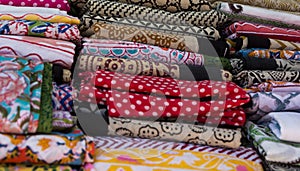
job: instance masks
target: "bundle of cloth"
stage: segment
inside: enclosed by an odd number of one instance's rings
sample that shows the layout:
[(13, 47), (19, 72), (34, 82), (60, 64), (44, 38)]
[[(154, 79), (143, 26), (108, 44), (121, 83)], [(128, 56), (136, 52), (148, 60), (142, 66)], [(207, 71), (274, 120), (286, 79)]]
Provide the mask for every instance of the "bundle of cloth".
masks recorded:
[(80, 43), (81, 38), (78, 26), (80, 22), (78, 18), (67, 14), (70, 9), (69, 2), (62, 0), (45, 0), (41, 1), (37, 0), (28, 1), (16, 0), (1, 0), (0, 5), (0, 90), (0, 152), (0, 170), (69, 170), (78, 169), (89, 163), (93, 163), (94, 145), (92, 137), (86, 136), (76, 125), (76, 118), (73, 109), (72, 89), (70, 85), (71, 77), (71, 69), (73, 64), (76, 46)]
[(96, 152), (102, 154), (96, 156), (94, 165), (89, 167), (98, 170), (106, 170), (118, 168), (124, 170), (154, 170), (152, 169), (161, 170), (165, 170), (180, 171), (185, 170), (194, 171), (202, 169), (205, 170), (224, 170), (228, 169), (235, 170), (262, 170), (261, 165), (261, 160), (255, 151), (251, 148), (242, 147), (234, 149), (218, 147), (218, 148), (205, 145), (188, 144), (176, 142), (170, 142), (155, 140), (135, 138), (113, 137), (104, 136), (95, 138)]
[[(80, 119), (81, 127), (91, 127), (90, 133), (96, 136), (95, 141), (96, 148), (95, 162), (85, 169), (106, 170), (112, 169), (131, 170), (197, 170), (202, 169), (211, 170), (263, 170), (261, 161), (255, 151), (249, 147), (245, 147), (242, 137), (242, 129), (246, 122), (246, 115), (242, 106), (251, 101), (248, 93), (232, 81), (234, 76), (230, 73), (233, 69), (231, 61), (227, 58), (230, 54), (232, 47), (222, 36), (221, 28), (226, 27), (229, 21), (227, 14), (219, 10), (217, 5), (205, 0), (191, 2), (185, 0), (150, 2), (95, 0), (79, 1), (71, 1), (71, 6), (81, 21), (79, 28), (82, 37), (82, 48), (77, 59), (73, 75), (72, 85), (74, 89), (74, 109)], [(140, 147), (144, 143), (148, 145), (153, 144), (150, 148)], [(150, 151), (139, 155), (139, 151)], [(218, 162), (226, 158), (226, 162)], [(118, 144), (113, 148), (113, 142)], [(162, 146), (155, 146), (156, 142)], [(189, 159), (193, 155), (193, 162)], [(106, 135), (99, 136), (100, 132)], [(210, 156), (208, 160), (205, 156)]]
[(299, 68), (300, 38), (300, 8), (299, 1), (295, 0), (284, 1), (280, 0), (256, 1), (230, 0), (225, 2), (219, 2), (218, 9), (226, 14), (233, 22), (223, 29), (222, 35), (230, 47), (230, 54), (228, 58), (231, 64), (231, 72), (233, 75), (233, 82), (246, 90), (251, 98), (250, 102), (244, 108), (247, 115), (247, 122), (244, 129), (249, 140), (261, 156), (266, 170), (299, 170), (299, 137), (296, 131), (299, 127), (298, 120), (300, 116), (299, 109), (299, 90), (300, 72)]

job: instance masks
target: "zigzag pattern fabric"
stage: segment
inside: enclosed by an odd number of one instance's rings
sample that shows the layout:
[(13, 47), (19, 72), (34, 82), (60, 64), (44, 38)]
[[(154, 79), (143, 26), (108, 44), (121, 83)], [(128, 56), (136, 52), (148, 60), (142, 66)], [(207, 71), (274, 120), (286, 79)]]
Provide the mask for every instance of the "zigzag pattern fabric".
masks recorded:
[(83, 11), (88, 10), (90, 14), (95, 15), (102, 15), (112, 17), (117, 17), (134, 19), (139, 20), (151, 21), (151, 22), (167, 24), (178, 25), (201, 26), (210, 26), (215, 27), (219, 26), (223, 24), (227, 21), (227, 16), (223, 13), (219, 11), (214, 10), (199, 12), (192, 11), (188, 12), (183, 12), (173, 13), (161, 10), (140, 6), (115, 2), (104, 0), (89, 0), (86, 5)]
[(215, 40), (221, 38), (219, 33), (218, 30), (213, 27), (203, 26), (197, 26), (199, 27), (191, 26), (183, 26), (166, 24), (156, 23), (148, 21), (137, 20), (126, 18), (110, 17), (106, 16), (102, 16), (96, 15), (97, 16), (84, 15), (81, 19), (81, 23), (79, 27), (82, 35), (85, 36), (89, 36), (93, 34), (93, 30), (90, 28), (95, 24), (101, 22), (116, 24), (123, 26), (129, 26), (127, 25), (138, 27), (143, 29), (147, 29), (162, 32), (169, 34), (179, 35), (192, 36), (199, 37), (203, 38), (204, 37)]

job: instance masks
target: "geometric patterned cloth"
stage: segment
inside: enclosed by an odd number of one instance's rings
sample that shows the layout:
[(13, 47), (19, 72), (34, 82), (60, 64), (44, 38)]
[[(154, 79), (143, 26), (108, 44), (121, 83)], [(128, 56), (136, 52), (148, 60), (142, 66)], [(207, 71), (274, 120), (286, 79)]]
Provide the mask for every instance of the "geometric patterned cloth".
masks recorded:
[(105, 0), (89, 0), (85, 7), (84, 12), (88, 12), (93, 15), (99, 15), (113, 17), (125, 18), (129, 18), (139, 20), (152, 21), (152, 22), (168, 24), (177, 25), (202, 26), (210, 26), (215, 27), (219, 26), (223, 24), (227, 21), (227, 16), (220, 11), (214, 10), (199, 12), (191, 11), (187, 12), (183, 12), (173, 13), (161, 10), (135, 5), (116, 2)]
[(52, 101), (53, 110), (59, 110), (72, 112), (73, 111), (72, 107), (73, 107), (72, 87), (70, 85), (66, 84), (58, 85), (54, 82), (53, 83)]

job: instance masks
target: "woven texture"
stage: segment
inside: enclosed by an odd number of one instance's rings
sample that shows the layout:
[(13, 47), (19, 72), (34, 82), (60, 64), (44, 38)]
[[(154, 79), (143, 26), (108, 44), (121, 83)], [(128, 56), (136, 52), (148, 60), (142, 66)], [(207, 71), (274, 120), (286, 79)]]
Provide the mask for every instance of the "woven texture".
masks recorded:
[(227, 16), (219, 11), (213, 10), (201, 12), (189, 11), (191, 12), (184, 12), (172, 13), (165, 11), (151, 8), (147, 7), (133, 5), (103, 0), (89, 0), (85, 6), (85, 10), (89, 10), (90, 14), (114, 17), (124, 17), (133, 19), (150, 21), (160, 23), (178, 25), (202, 26), (211, 26), (216, 27), (222, 24), (227, 21)]

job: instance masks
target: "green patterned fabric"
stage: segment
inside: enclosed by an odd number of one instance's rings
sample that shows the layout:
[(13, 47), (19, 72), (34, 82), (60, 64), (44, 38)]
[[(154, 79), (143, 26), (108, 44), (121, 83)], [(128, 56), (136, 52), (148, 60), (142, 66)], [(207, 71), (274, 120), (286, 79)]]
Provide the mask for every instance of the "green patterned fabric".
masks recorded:
[(298, 143), (293, 143), (279, 140), (272, 132), (268, 127), (260, 126), (253, 123), (249, 121), (249, 122), (246, 123), (246, 130), (248, 134), (248, 138), (249, 138), (251, 142), (252, 140), (255, 147), (256, 147), (258, 151), (267, 161), (272, 162), (284, 163), (292, 165), (300, 165), (300, 144)]
[(224, 70), (231, 71), (233, 69), (231, 65), (230, 60), (228, 58), (220, 57), (215, 57), (204, 55), (204, 66), (208, 66), (219, 67)]
[(51, 64), (47, 63), (45, 63), (44, 66), (43, 81), (42, 85), (41, 104), (40, 112), (41, 112), (39, 124), (38, 128), (38, 132), (43, 132), (43, 133), (52, 131), (52, 112), (53, 114), (51, 98), (52, 88), (52, 68)]

